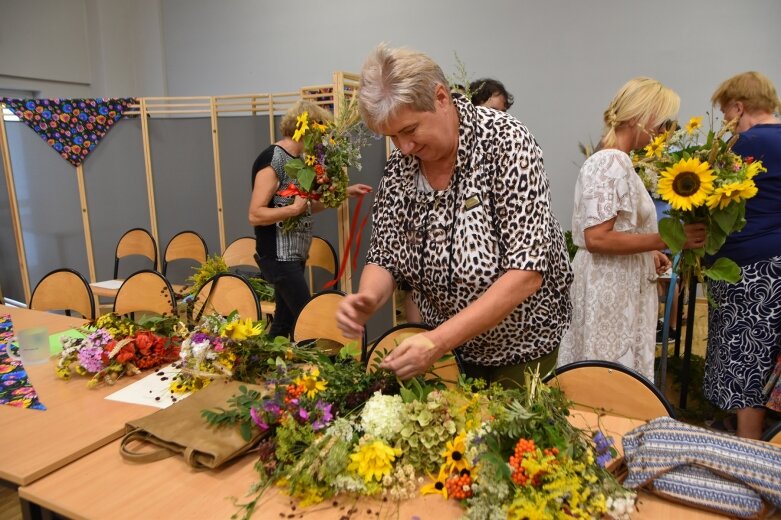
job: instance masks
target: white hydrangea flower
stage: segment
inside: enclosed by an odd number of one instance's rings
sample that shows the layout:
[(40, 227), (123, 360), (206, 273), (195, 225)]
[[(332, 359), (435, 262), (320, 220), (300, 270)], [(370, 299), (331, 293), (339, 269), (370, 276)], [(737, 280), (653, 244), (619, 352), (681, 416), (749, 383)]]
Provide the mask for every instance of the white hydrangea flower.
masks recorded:
[(383, 440), (390, 442), (399, 434), (403, 426), (403, 419), (405, 412), (405, 406), (401, 396), (397, 395), (392, 396), (388, 395), (383, 395), (377, 391), (365, 404), (361, 416), (361, 425), (365, 433)]

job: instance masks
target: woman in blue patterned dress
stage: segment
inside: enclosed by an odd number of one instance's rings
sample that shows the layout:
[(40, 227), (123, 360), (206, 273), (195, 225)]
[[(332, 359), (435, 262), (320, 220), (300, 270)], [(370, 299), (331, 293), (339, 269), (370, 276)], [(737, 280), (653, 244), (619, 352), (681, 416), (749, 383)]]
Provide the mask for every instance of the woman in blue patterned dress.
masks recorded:
[(758, 188), (758, 194), (746, 202), (746, 225), (741, 232), (731, 235), (717, 255), (732, 259), (742, 267), (742, 280), (735, 284), (712, 282), (710, 290), (716, 305), (709, 311), (708, 344), (704, 385), (706, 397), (721, 408), (737, 410), (737, 435), (748, 438), (760, 438), (765, 414), (763, 388), (772, 371), (781, 350), (781, 120), (773, 114), (781, 109), (781, 102), (771, 81), (760, 73), (746, 72), (732, 77), (720, 85), (712, 97), (713, 104), (719, 106), (726, 121), (737, 120), (736, 131), (740, 136), (732, 149), (746, 160), (761, 160), (768, 172), (759, 174), (754, 180)]

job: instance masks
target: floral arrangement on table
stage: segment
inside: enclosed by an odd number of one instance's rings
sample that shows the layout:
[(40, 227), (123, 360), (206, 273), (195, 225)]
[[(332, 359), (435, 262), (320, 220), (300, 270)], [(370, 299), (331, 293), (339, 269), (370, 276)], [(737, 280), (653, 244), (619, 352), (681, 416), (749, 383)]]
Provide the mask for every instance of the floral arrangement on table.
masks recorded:
[[(222, 257), (216, 254), (208, 256), (205, 262), (194, 268), (195, 272), (187, 280), (189, 287), (187, 292), (191, 299), (195, 297), (200, 289), (213, 277), (218, 274), (230, 272), (230, 270)], [(259, 277), (247, 277), (247, 279), (252, 286), (260, 301), (266, 301), (273, 302), (275, 298), (273, 285)]]
[(260, 458), (256, 466), (260, 479), (251, 489), (251, 498), (240, 504), (245, 518), (250, 518), (265, 490), (278, 485), (304, 506), (328, 500), (339, 494), (375, 497), (397, 502), (421, 494), (437, 494), (460, 502), (468, 519), (513, 518), (592, 518), (604, 515), (625, 519), (634, 509), (635, 495), (622, 487), (605, 467), (615, 454), (610, 440), (600, 433), (594, 437), (571, 426), (567, 420), (569, 404), (560, 391), (542, 384), (538, 375), (530, 376), (526, 390), (506, 390), (496, 385), (486, 388), (479, 382), (463, 380), (451, 390), (438, 383), (416, 379), (396, 390), (393, 375), (381, 370), (366, 375), (363, 366), (342, 355), (339, 362), (298, 368), (278, 359), (268, 395), (246, 391), (232, 400), (229, 410), (204, 410), (203, 415), (212, 425), (242, 423), (248, 438), (252, 427), (270, 433), (260, 444)]
[(83, 376), (91, 376), (88, 387), (94, 387), (101, 383), (112, 385), (123, 375), (133, 376), (146, 369), (152, 369), (176, 360), (179, 356), (179, 339), (186, 331), (185, 326), (175, 317), (149, 317), (139, 322), (111, 313), (97, 319), (92, 328), (85, 330), (86, 338), (61, 337), (62, 350), (56, 366), (56, 374), (63, 379), (69, 380), (73, 373)]
[(740, 279), (740, 268), (732, 261), (723, 257), (708, 266), (703, 264), (704, 255), (714, 255), (722, 247), (728, 235), (741, 230), (745, 224), (745, 201), (756, 195), (758, 190), (752, 178), (766, 170), (760, 161), (749, 158), (745, 160), (731, 150), (738, 134), (727, 140), (723, 139), (727, 132), (734, 132), (735, 121), (725, 123), (719, 131), (709, 130), (702, 144), (702, 117), (692, 117), (683, 129), (674, 128), (657, 137), (641, 151), (633, 153), (633, 162), (647, 189), (655, 196), (669, 202), (671, 208), (659, 224), (659, 232), (673, 254), (680, 253), (685, 242), (684, 224), (701, 222), (706, 225), (708, 236), (705, 248), (684, 250), (680, 263), (682, 272), (695, 274), (701, 282), (705, 278), (735, 282)]
[(277, 337), (273, 338), (266, 334), (266, 322), (241, 318), (235, 311), (226, 317), (213, 313), (204, 315), (186, 336), (181, 344), (178, 367), (180, 371), (171, 381), (170, 389), (177, 393), (189, 392), (203, 388), (215, 379), (225, 378), (250, 383), (256, 383), (275, 370), (275, 359), (282, 359), (303, 363), (316, 362), (320, 357), (320, 353), (311, 349), (300, 348), (285, 337)]
[[(303, 157), (288, 161), (285, 165), (286, 172), (297, 181), (280, 190), (279, 195), (286, 197), (299, 196), (321, 202), (326, 208), (338, 208), (347, 196), (346, 190), (349, 180), (347, 169), (354, 166), (360, 172), (361, 149), (368, 142), (370, 134), (360, 120), (357, 105), (357, 96), (353, 95), (341, 103), (342, 109), (334, 121), (324, 122), (310, 120), (308, 112), (304, 112), (298, 117), (293, 139), (298, 142), (303, 139)], [(283, 230), (288, 231), (294, 228), (299, 217), (292, 217), (284, 221)]]

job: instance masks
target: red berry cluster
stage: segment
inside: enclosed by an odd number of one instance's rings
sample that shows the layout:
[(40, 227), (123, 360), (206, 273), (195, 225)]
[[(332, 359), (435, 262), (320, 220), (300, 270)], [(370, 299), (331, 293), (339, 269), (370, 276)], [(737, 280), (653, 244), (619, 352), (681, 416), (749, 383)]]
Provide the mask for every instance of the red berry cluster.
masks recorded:
[[(513, 455), (510, 456), (509, 463), (513, 470), (511, 480), (517, 485), (523, 486), (529, 484), (533, 486), (538, 486), (541, 482), (542, 472), (532, 476), (528, 475), (522, 465), (523, 460), (527, 458), (532, 457), (536, 454), (537, 450), (534, 440), (530, 439), (519, 439), (515, 446)], [(543, 450), (543, 456), (549, 456), (556, 457), (559, 452), (558, 448), (554, 447), (552, 448)]]
[(456, 499), (457, 500), (464, 500), (473, 496), (472, 487), (472, 479), (469, 471), (465, 469), (458, 474), (455, 474), (448, 479), (445, 484), (447, 490), (448, 496)]

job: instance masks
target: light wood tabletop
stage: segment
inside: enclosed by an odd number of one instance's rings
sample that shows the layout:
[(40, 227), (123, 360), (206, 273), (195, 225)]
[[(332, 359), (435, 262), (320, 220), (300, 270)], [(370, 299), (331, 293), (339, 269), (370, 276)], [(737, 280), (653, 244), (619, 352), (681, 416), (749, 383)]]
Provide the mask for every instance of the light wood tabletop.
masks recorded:
[[(25, 367), (29, 379), (46, 410), (29, 409), (0, 405), (0, 444), (2, 451), (0, 458), (0, 480), (19, 485), (30, 483), (120, 437), (124, 430), (125, 422), (152, 413), (154, 408), (105, 400), (104, 397), (138, 379), (123, 376), (114, 386), (103, 385), (93, 389), (86, 388), (88, 379), (76, 376), (69, 381), (62, 380), (55, 374), (55, 362), (51, 360), (44, 364)], [(46, 326), (52, 334), (80, 326), (85, 320), (36, 311), (0, 306), (0, 313), (11, 315), (14, 331), (33, 326)]]
[[(230, 518), (237, 510), (229, 497), (243, 497), (257, 477), (253, 469), (257, 455), (250, 454), (222, 469), (214, 471), (196, 471), (188, 467), (179, 456), (147, 464), (139, 464), (126, 461), (119, 454), (119, 441), (115, 441), (84, 457), (51, 475), (19, 489), (19, 495), (26, 502), (74, 519), (94, 520), (108, 518), (117, 520), (143, 518), (187, 519), (196, 518)], [(454, 500), (445, 501), (438, 495), (422, 496), (399, 504), (374, 500), (337, 497), (317, 506), (299, 508), (276, 488), (272, 488), (260, 499), (253, 518), (261, 519), (292, 518), (340, 519), (346, 516), (355, 519), (419, 518), (436, 520), (461, 517), (464, 512)], [(632, 515), (632, 519), (655, 520), (662, 518), (696, 520), (721, 519), (726, 517), (694, 509), (641, 493), (638, 500), (638, 512)], [(617, 417), (601, 416), (598, 423), (605, 433), (620, 436), (642, 422)], [(596, 424), (597, 415), (589, 412), (575, 412), (573, 420), (578, 426)]]

